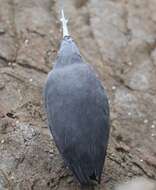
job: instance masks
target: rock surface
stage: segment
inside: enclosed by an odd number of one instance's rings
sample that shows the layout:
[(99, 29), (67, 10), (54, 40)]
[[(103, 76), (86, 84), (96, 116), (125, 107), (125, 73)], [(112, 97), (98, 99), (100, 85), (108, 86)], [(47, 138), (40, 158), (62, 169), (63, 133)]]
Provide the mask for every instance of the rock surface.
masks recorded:
[[(156, 150), (155, 146), (156, 136), (156, 87), (155, 83), (156, 79), (156, 4), (156, 0), (136, 0), (132, 1), (124, 0), (108, 0), (102, 1), (92, 0), (88, 1), (86, 0), (72, 1), (70, 0), (65, 2), (64, 6), (67, 17), (69, 17), (69, 31), (77, 43), (84, 58), (88, 62), (92, 64), (107, 90), (110, 101), (112, 130), (111, 131), (107, 160), (105, 166), (105, 171), (102, 177), (101, 189), (106, 189), (111, 190), (116, 183), (139, 175), (151, 178), (156, 180)], [(67, 168), (65, 168), (47, 128), (46, 117), (44, 113), (42, 98), (42, 90), (48, 73), (51, 69), (54, 62), (61, 37), (59, 18), (59, 10), (60, 2), (52, 0), (0, 0), (0, 116), (0, 189), (5, 190), (9, 189), (14, 190), (45, 190), (55, 189), (70, 190), (79, 189), (79, 186)], [(106, 177), (111, 179), (105, 182)]]

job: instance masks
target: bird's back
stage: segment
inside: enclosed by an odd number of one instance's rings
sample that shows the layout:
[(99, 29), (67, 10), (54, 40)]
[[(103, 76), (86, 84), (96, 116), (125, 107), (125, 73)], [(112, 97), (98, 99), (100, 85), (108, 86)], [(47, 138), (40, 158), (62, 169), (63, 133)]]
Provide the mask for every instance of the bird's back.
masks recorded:
[(75, 175), (81, 184), (89, 184), (91, 179), (96, 179), (99, 183), (105, 158), (108, 139), (109, 131), (109, 108), (107, 98), (104, 90), (100, 82), (96, 77), (95, 74), (89, 65), (83, 63), (79, 63), (55, 69), (49, 73), (47, 82), (45, 88), (45, 103), (47, 115), (48, 115), (49, 127), (58, 148), (68, 166), (72, 171)]

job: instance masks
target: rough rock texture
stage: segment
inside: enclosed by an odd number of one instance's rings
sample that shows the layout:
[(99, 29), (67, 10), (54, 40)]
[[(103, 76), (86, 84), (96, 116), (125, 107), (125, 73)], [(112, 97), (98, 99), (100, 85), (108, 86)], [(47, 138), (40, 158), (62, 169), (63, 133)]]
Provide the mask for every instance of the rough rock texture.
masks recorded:
[[(69, 23), (69, 29), (73, 37), (77, 43), (84, 58), (88, 62), (94, 67), (107, 90), (110, 99), (112, 127), (107, 159), (105, 166), (105, 171), (102, 178), (101, 189), (112, 189), (115, 184), (135, 176), (144, 176), (156, 180), (156, 150), (155, 146), (156, 138), (156, 52), (156, 0), (135, 0), (131, 1), (125, 0), (107, 0), (103, 1), (91, 0), (90, 1), (84, 0), (74, 1), (70, 0), (65, 2), (64, 6), (66, 15), (70, 18)], [(49, 0), (0, 0), (0, 116), (0, 190), (30, 190), (57, 189), (68, 190), (79, 189), (79, 186), (67, 168), (65, 168), (47, 128), (46, 118), (43, 107), (42, 98), (42, 90), (47, 74), (50, 70), (54, 61), (61, 37), (59, 18), (59, 1)], [(106, 176), (110, 179), (106, 181)]]
[(139, 178), (135, 178), (131, 180), (130, 180), (127, 182), (121, 184), (117, 186), (115, 190), (133, 190), (131, 189), (136, 190), (155, 190), (156, 188), (156, 186), (154, 182), (148, 179), (141, 177), (137, 177)]

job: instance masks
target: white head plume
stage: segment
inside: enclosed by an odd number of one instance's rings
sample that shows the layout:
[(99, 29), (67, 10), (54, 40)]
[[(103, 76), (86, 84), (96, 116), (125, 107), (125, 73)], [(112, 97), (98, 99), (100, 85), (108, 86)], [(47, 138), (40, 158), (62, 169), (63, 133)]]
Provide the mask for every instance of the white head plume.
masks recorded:
[(62, 22), (63, 32), (63, 37), (68, 36), (69, 36), (68, 27), (67, 28), (68, 19), (66, 19), (64, 15), (64, 11), (62, 8), (61, 13), (61, 17), (60, 21)]

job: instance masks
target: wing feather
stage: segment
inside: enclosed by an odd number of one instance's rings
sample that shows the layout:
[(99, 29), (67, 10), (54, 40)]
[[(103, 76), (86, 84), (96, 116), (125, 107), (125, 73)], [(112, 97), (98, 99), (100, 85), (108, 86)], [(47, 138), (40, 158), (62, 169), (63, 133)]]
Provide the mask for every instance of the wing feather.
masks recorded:
[(83, 68), (78, 71), (79, 68), (73, 68), (73, 70), (61, 71), (56, 74), (53, 73), (52, 77), (50, 76), (45, 89), (45, 99), (46, 109), (48, 117), (49, 125), (50, 130), (54, 138), (56, 144), (65, 161), (68, 165), (81, 184), (89, 184), (91, 177), (95, 175), (96, 179), (100, 182), (101, 175), (105, 158), (108, 140), (109, 130), (109, 108), (107, 98), (105, 94), (104, 90), (100, 82), (94, 75), (90, 69), (85, 70), (83, 64)]

